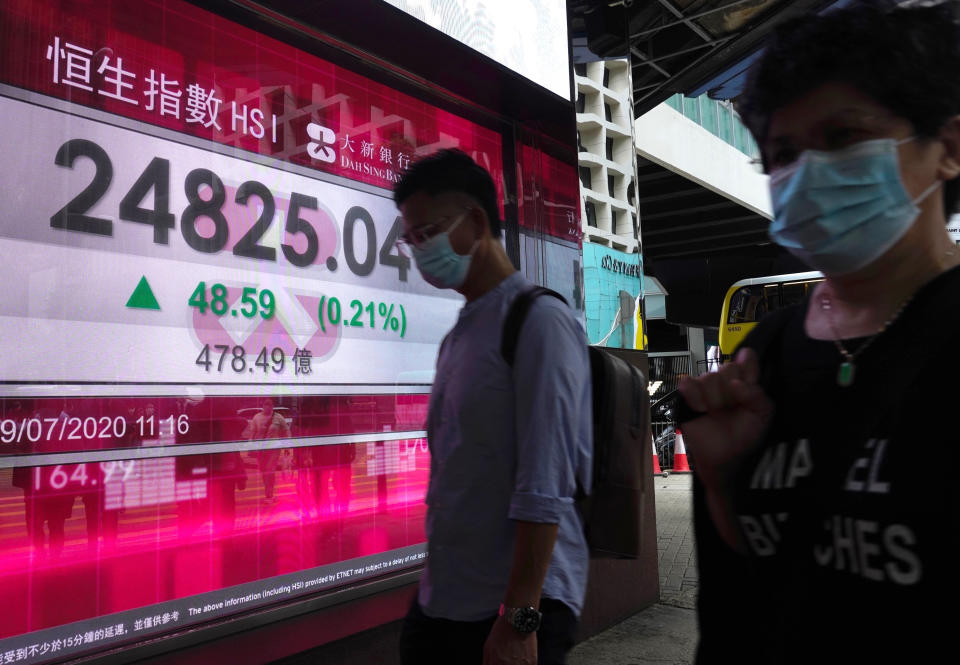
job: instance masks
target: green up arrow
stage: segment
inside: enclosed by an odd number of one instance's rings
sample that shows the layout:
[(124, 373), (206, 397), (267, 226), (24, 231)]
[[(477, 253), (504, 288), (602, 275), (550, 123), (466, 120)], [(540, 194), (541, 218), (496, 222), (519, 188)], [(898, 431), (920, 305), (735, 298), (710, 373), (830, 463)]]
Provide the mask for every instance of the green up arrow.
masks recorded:
[(161, 309), (157, 300), (144, 275), (136, 287), (126, 304), (127, 308), (136, 308), (157, 310)]

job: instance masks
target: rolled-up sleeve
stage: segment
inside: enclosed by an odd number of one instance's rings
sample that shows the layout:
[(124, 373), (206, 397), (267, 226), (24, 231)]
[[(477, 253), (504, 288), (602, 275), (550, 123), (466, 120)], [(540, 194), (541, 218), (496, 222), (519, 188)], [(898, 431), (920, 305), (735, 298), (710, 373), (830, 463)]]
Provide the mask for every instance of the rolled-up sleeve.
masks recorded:
[(577, 478), (589, 492), (591, 437), (590, 367), (584, 332), (565, 304), (551, 297), (541, 297), (532, 305), (519, 337), (513, 371), (516, 400), (517, 451), (515, 481), (509, 512), (510, 519), (544, 523), (559, 523), (562, 514), (573, 504), (577, 491)]

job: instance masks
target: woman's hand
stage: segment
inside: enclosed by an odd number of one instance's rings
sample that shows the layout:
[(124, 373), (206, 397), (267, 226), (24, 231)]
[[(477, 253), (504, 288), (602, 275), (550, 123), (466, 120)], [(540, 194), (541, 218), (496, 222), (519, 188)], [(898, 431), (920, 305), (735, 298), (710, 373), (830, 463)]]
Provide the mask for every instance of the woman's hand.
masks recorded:
[(708, 490), (725, 492), (745, 455), (757, 447), (773, 413), (773, 406), (758, 383), (759, 367), (757, 356), (752, 349), (740, 349), (734, 360), (721, 366), (718, 372), (711, 372), (696, 378), (684, 378), (678, 388), (691, 409), (703, 414), (682, 424), (684, 440), (694, 460), (695, 471)]

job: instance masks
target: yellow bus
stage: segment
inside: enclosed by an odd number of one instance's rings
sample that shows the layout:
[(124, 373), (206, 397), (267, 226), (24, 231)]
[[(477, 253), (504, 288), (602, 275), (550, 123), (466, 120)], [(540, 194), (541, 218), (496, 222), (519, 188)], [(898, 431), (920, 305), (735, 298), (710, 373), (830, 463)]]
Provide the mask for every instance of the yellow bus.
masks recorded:
[(731, 356), (748, 333), (766, 313), (802, 301), (813, 286), (824, 279), (821, 272), (797, 273), (751, 278), (738, 281), (729, 288), (724, 298), (719, 329), (719, 344), (721, 353), (726, 357)]

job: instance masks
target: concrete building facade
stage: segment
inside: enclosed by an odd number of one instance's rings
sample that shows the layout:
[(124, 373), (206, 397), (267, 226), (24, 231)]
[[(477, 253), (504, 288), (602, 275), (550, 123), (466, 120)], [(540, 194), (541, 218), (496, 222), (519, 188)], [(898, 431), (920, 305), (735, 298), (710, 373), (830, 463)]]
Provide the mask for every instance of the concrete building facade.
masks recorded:
[(635, 157), (632, 121), (631, 75), (629, 62), (624, 58), (575, 65), (575, 74), (583, 244), (584, 298), (588, 337), (592, 344), (624, 348), (642, 348), (642, 339), (638, 340), (639, 323), (637, 317), (643, 285), (642, 261), (637, 231), (638, 214), (636, 206)]

